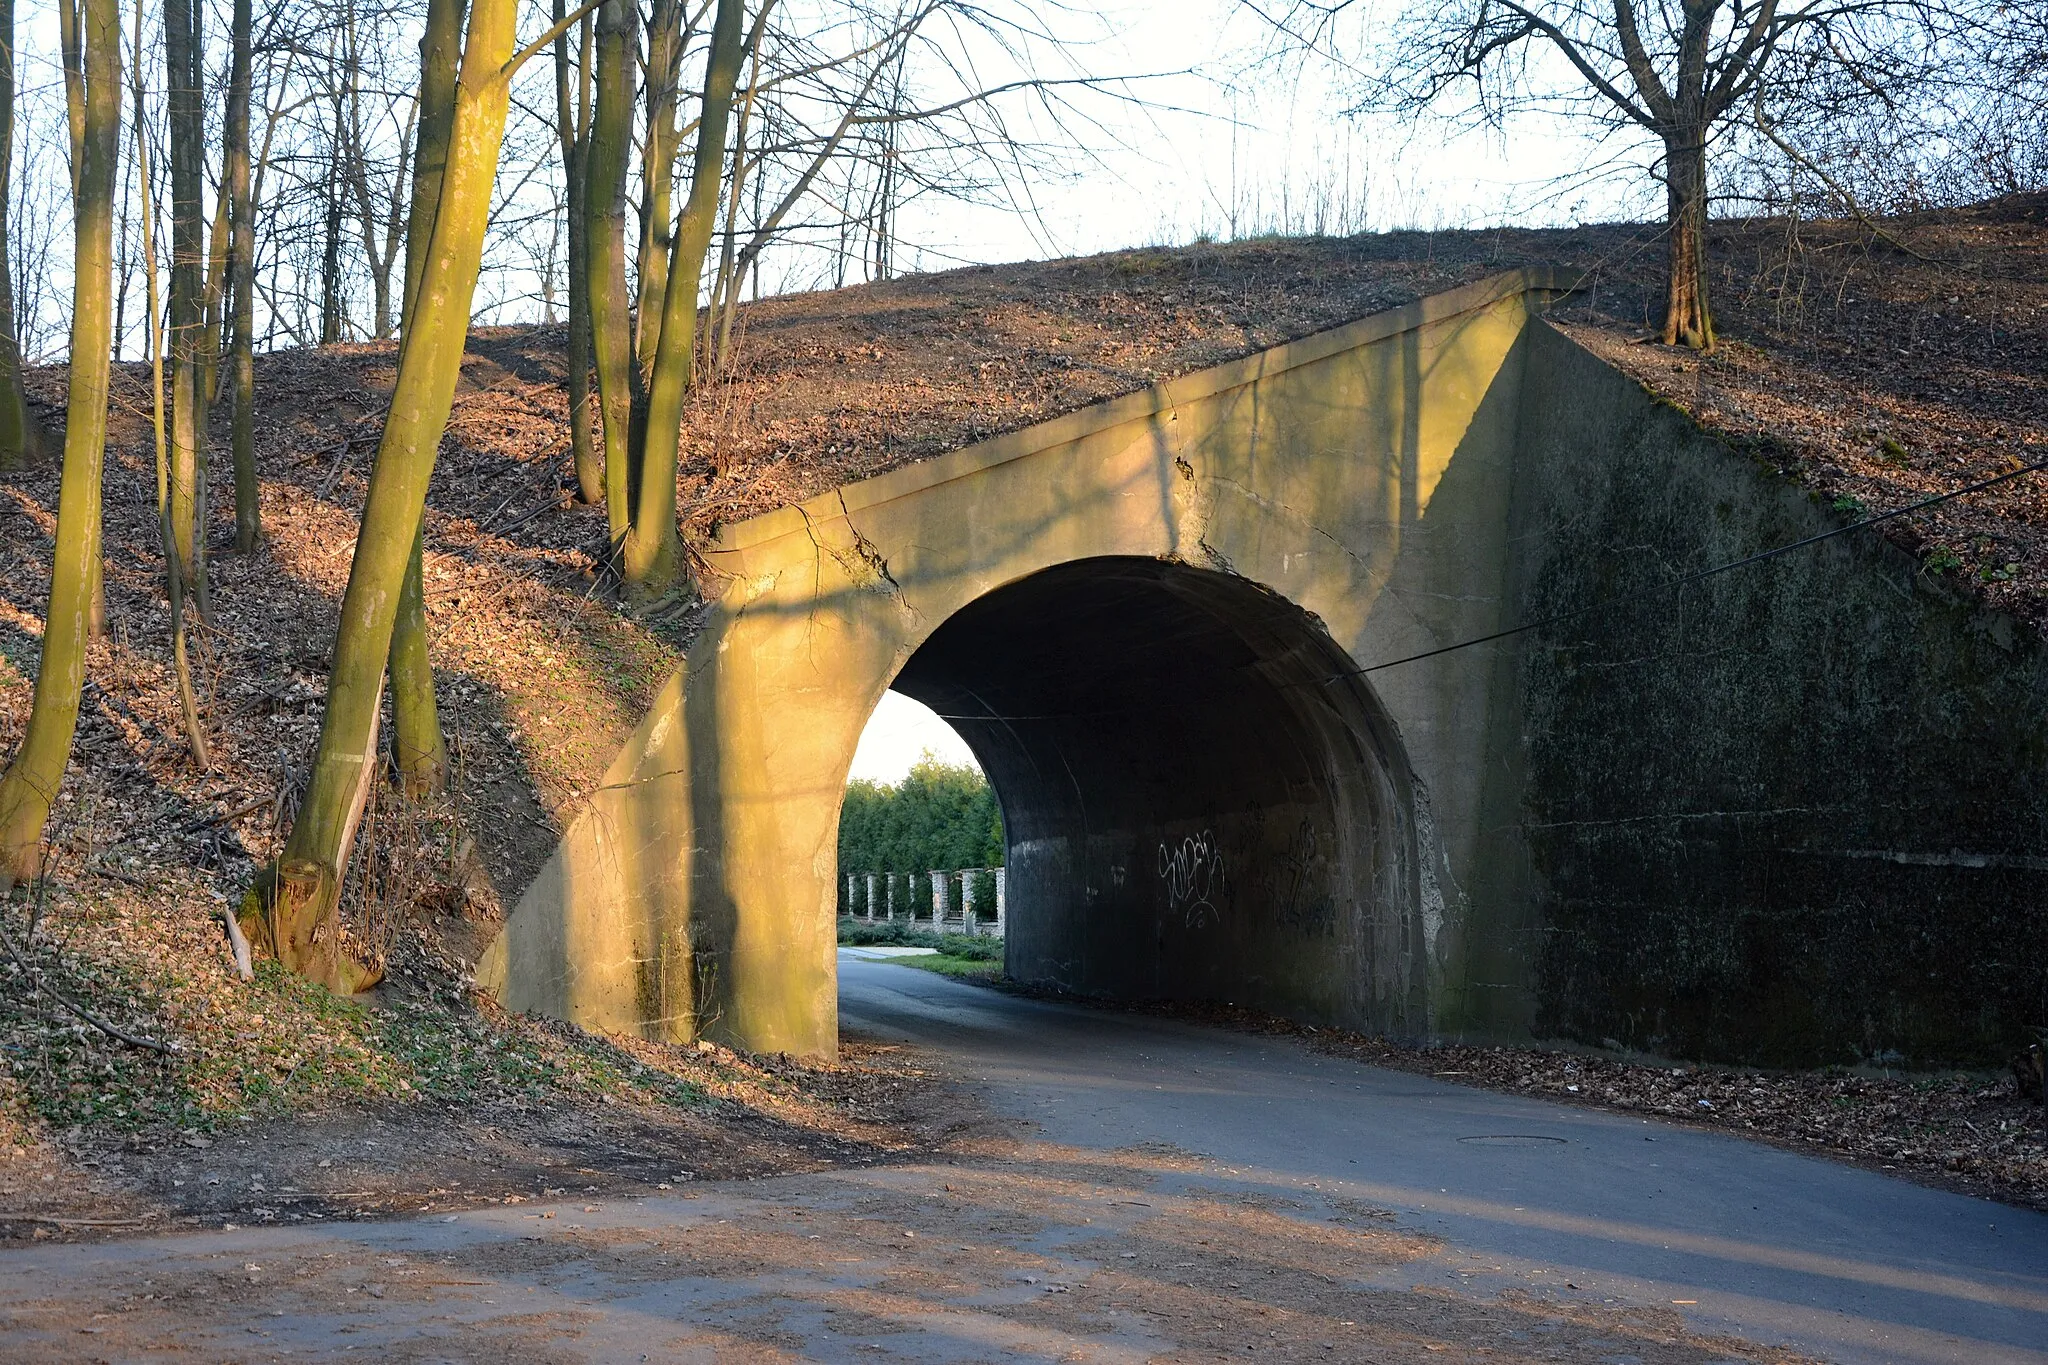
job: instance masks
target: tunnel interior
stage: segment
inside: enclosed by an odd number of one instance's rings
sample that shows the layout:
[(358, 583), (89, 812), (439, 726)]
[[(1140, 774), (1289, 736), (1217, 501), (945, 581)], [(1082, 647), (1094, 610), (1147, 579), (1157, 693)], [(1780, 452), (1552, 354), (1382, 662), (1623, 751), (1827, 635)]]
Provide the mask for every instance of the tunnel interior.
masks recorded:
[(1410, 1035), (1427, 1029), (1428, 981), (1412, 779), (1392, 727), (1367, 684), (1313, 616), (1278, 595), (1237, 576), (1148, 558), (1097, 558), (1052, 568), (984, 594), (940, 624), (891, 685), (940, 713), (971, 747), (997, 793), (1007, 834), (1007, 974), (1021, 981), (1113, 998), (1231, 1002), (1304, 1020)]

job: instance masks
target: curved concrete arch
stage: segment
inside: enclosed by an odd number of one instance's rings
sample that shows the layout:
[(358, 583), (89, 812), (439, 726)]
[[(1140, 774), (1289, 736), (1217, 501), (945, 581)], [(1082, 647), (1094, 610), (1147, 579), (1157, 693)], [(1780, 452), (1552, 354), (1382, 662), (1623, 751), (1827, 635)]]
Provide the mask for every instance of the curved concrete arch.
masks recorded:
[[(1294, 792), (1280, 820), (1252, 833), (1246, 810), (1172, 811), (1146, 822), (1133, 804), (1106, 844), (1019, 888), (1029, 900), (1087, 902), (1091, 875), (1161, 876), (1173, 859), (1145, 868), (1137, 841), (1210, 836), (1258, 862), (1286, 858), (1288, 832), (1321, 812), (1349, 870), (1324, 877), (1354, 934), (1341, 951), (1307, 936), (1289, 955), (1272, 935), (1239, 944), (1271, 979), (1250, 997), (1309, 1017), (1418, 1034), (1434, 1027), (1465, 904), (1454, 869), (1472, 869), (1482, 835), (1483, 766), (1496, 689), (1488, 667), (1414, 664), (1368, 689), (1351, 669), (1500, 629), (1507, 571), (1510, 476), (1527, 324), (1565, 283), (1544, 273), (1515, 272), (1123, 397), (727, 528), (709, 550), (711, 611), (687, 657), (479, 965), (479, 981), (507, 1005), (673, 1040), (709, 1034), (757, 1049), (826, 1054), (835, 1049), (834, 936), (836, 824), (844, 781), (864, 722), (893, 679), (942, 690), (926, 647), (993, 610), (995, 635), (1019, 585), (1092, 565), (1154, 565), (1153, 588), (1208, 602), (1214, 640), (1271, 635), (1252, 668), (1279, 668), (1296, 691), (1318, 667), (1336, 682), (1275, 735), (1370, 738), (1359, 750), (1357, 818), (1343, 825), (1341, 792)], [(1023, 973), (1058, 980), (1062, 953), (1020, 933)], [(1164, 687), (1174, 659), (1153, 642), (1147, 676)], [(1317, 762), (1285, 768), (1291, 783), (1314, 785)], [(1099, 965), (1067, 972), (1079, 984), (1104, 984)], [(1217, 725), (1255, 721), (1211, 708)], [(1183, 958), (1157, 947), (1158, 972)], [(1069, 909), (1066, 935), (1090, 933)], [(1218, 993), (1217, 977), (1188, 987)]]
[(1008, 842), (1007, 971), (1014, 979), (1102, 996), (1231, 1000), (1286, 1014), (1399, 1033), (1428, 1032), (1433, 927), (1424, 916), (1413, 775), (1393, 722), (1351, 660), (1312, 616), (1268, 588), (1236, 575), (1168, 559), (1111, 557), (1070, 561), (993, 590), (957, 611), (924, 640), (892, 685), (938, 711), (969, 743), (1000, 797)]

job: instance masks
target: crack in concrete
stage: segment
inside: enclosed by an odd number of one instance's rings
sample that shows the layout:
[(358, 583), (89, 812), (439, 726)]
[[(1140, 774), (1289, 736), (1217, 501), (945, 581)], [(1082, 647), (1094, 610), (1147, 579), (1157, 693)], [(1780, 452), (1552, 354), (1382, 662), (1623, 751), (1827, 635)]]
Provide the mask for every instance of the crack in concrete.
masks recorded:
[[(890, 591), (901, 600), (904, 594), (901, 586), (894, 577), (886, 558), (875, 544), (866, 537), (852, 520), (850, 509), (846, 506), (843, 488), (835, 490), (846, 523), (854, 538), (853, 553), (878, 580), (887, 584)], [(846, 567), (844, 558), (840, 558), (841, 566)]]

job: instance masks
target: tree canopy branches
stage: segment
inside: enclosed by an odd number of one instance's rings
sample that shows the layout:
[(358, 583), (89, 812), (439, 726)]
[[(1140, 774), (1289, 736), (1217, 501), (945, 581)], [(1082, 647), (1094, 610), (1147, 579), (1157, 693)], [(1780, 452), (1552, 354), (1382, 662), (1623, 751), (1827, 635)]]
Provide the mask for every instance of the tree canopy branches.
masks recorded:
[(1709, 349), (1716, 338), (1703, 272), (1703, 239), (1710, 203), (1746, 176), (1751, 185), (1793, 172), (1843, 198), (1856, 177), (1834, 175), (1825, 167), (1850, 128), (1869, 146), (1885, 125), (1919, 132), (1964, 121), (1963, 104), (1996, 88), (1992, 52), (2023, 53), (2027, 44), (1988, 39), (1991, 34), (2029, 26), (1990, 0), (1457, 0), (1378, 7), (1355, 0), (1247, 0), (1267, 21), (1283, 49), (1332, 61), (1347, 73), (1355, 108), (1414, 115), (1429, 111), (1501, 125), (1515, 113), (1536, 110), (1580, 116), (1613, 130), (1633, 129), (1657, 150), (1651, 173), (1665, 191), (1669, 283), (1662, 341)]

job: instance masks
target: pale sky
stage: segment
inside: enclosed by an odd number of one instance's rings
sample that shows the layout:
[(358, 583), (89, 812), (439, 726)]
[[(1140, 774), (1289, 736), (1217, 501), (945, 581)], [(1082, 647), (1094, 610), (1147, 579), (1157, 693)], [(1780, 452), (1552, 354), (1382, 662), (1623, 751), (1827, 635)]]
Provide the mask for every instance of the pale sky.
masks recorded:
[[(1239, 0), (1115, 0), (1058, 12), (1058, 30), (1073, 41), (1072, 58), (1092, 75), (1173, 73), (1131, 84), (1145, 107), (1076, 92), (1087, 151), (1069, 158), (1069, 173), (1016, 183), (1011, 207), (970, 206), (934, 198), (907, 204), (897, 224), (901, 271), (939, 270), (962, 264), (1036, 259), (1276, 232), (1288, 235), (1605, 221), (1641, 213), (1646, 179), (1639, 174), (1586, 175), (1587, 168), (1626, 151), (1625, 145), (1598, 146), (1581, 123), (1523, 114), (1504, 131), (1461, 131), (1435, 119), (1412, 123), (1345, 116), (1347, 90), (1320, 68), (1286, 71), (1252, 63), (1267, 34)], [(785, 289), (815, 287), (817, 262), (791, 250), (769, 269)], [(1062, 137), (1018, 103), (1004, 106), (1021, 130), (1058, 143)]]
[(971, 752), (954, 730), (923, 704), (895, 691), (887, 692), (864, 730), (848, 777), (893, 784), (901, 780), (927, 750), (946, 763), (980, 769)]

